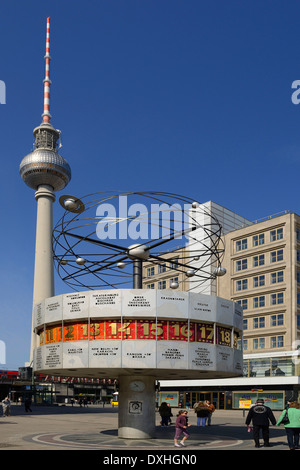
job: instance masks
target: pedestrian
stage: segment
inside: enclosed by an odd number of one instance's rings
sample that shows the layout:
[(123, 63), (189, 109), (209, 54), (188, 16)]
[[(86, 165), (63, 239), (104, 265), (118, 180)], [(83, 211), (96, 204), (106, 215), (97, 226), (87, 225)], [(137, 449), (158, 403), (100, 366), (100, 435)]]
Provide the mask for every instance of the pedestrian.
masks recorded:
[(170, 403), (167, 403), (167, 404), (169, 410), (169, 414), (168, 423), (169, 425), (172, 424), (171, 416), (172, 418), (173, 416), (172, 409), (170, 405)]
[(211, 424), (212, 415), (215, 410), (215, 406), (207, 400), (206, 402), (205, 402), (209, 410), (209, 414), (207, 420), (207, 426), (210, 426)]
[(161, 417), (161, 426), (168, 426), (171, 415), (171, 409), (166, 402), (162, 402), (159, 408), (159, 413)]
[(31, 405), (31, 398), (29, 397), (28, 396), (25, 400), (24, 404), (25, 406), (25, 411), (28, 412), (28, 411), (32, 412)]
[(195, 411), (197, 415), (197, 424), (198, 428), (200, 426), (204, 427), (206, 426), (206, 422), (208, 418), (210, 412), (208, 407), (204, 402), (200, 401)]
[(189, 411), (190, 411), (190, 405), (191, 407), (190, 401), (186, 401), (186, 410)]
[[(276, 424), (278, 426), (283, 423), (286, 431), (288, 445), (290, 450), (299, 449), (300, 419), (300, 406), (298, 402), (294, 401), (289, 403), (289, 407), (283, 411)], [(289, 420), (285, 421), (285, 417), (286, 413)]]
[(11, 414), (11, 403), (9, 399), (9, 397), (6, 397), (3, 401), (2, 399), (3, 416), (10, 416)]
[(252, 420), (253, 430), (253, 436), (256, 448), (260, 447), (260, 431), (262, 431), (262, 435), (264, 442), (264, 447), (270, 447), (269, 438), (269, 430), (270, 422), (274, 425), (276, 424), (276, 420), (274, 415), (271, 409), (264, 405), (264, 399), (258, 399), (255, 405), (250, 408), (246, 420), (246, 424), (248, 428)]
[[(187, 422), (187, 416), (188, 412), (185, 410), (179, 410), (176, 420), (176, 427), (175, 431), (174, 444), (176, 447), (180, 447), (180, 444), (185, 447), (185, 440), (190, 436), (189, 432), (187, 428), (190, 426)], [(178, 440), (180, 437), (182, 433), (184, 436), (182, 440), (181, 439), (180, 443), (179, 445)]]

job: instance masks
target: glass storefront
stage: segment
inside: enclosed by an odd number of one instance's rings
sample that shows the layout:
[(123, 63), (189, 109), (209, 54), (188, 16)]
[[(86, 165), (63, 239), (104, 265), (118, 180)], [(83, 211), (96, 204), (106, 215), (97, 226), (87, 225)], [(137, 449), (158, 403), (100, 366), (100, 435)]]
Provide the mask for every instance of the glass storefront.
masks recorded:
[(248, 408), (255, 403), (257, 399), (264, 399), (265, 405), (274, 410), (280, 410), (284, 409), (285, 403), (285, 392), (269, 391), (241, 391), (237, 392), (232, 392), (233, 398), (232, 409), (241, 409)]
[(290, 357), (279, 358), (272, 358), (250, 359), (244, 359), (243, 364), (243, 377), (264, 377), (287, 376), (292, 376), (296, 375), (295, 366), (295, 361)]
[(197, 402), (202, 401), (209, 401), (214, 404), (216, 409), (231, 409), (231, 392), (211, 391), (190, 391), (188, 392), (184, 392), (184, 397), (183, 406), (185, 407), (189, 405), (192, 408)]

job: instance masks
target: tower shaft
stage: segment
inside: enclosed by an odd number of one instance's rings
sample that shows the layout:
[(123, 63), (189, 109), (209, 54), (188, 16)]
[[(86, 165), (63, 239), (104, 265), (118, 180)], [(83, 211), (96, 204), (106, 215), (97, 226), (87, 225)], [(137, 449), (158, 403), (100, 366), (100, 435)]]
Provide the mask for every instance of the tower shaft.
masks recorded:
[(37, 203), (36, 234), (35, 257), (34, 273), (33, 296), (32, 334), (31, 339), (31, 345), (30, 362), (32, 362), (34, 349), (38, 346), (37, 341), (37, 336), (34, 332), (34, 306), (46, 298), (54, 296), (54, 274), (53, 257), (52, 242), (53, 220), (53, 203), (55, 200), (55, 195), (51, 187), (46, 185), (41, 185), (36, 192), (35, 196)]
[(54, 279), (53, 256), (52, 246), (53, 216), (53, 203), (55, 200), (55, 195), (51, 187), (46, 185), (41, 185), (35, 195), (37, 202), (36, 240), (35, 253), (34, 293), (33, 294), (33, 298), (34, 304), (54, 295)]

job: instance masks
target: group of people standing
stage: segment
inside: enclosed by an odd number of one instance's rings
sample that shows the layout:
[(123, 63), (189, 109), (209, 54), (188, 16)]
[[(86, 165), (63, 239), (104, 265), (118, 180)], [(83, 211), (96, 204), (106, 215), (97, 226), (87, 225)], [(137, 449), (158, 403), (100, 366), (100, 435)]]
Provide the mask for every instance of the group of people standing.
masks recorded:
[(215, 408), (213, 404), (208, 401), (202, 402), (204, 401), (200, 401), (200, 402), (195, 403), (194, 407), (193, 405), (194, 410), (197, 415), (197, 426), (210, 426), (211, 424), (212, 415), (215, 410)]
[[(193, 407), (194, 410), (197, 415), (197, 426), (211, 426), (211, 421), (212, 415), (215, 410), (214, 405), (208, 401), (201, 401), (195, 403)], [(161, 417), (161, 426), (167, 426), (171, 424), (172, 410), (169, 403), (162, 402), (159, 408), (159, 413)], [(190, 405), (188, 402), (186, 405), (186, 411), (190, 411)]]

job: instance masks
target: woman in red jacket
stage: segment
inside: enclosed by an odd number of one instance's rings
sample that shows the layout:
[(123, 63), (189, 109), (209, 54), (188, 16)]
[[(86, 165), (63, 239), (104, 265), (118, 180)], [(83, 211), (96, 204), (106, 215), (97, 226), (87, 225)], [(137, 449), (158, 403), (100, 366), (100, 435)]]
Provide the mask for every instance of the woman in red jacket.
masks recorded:
[(183, 432), (184, 436), (180, 443), (183, 446), (185, 446), (184, 441), (189, 437), (189, 433), (187, 429), (190, 425), (188, 425), (187, 420), (187, 416), (188, 412), (185, 410), (179, 410), (176, 421), (176, 427), (175, 434), (174, 443), (176, 447), (180, 447), (179, 443), (178, 445), (178, 440)]

